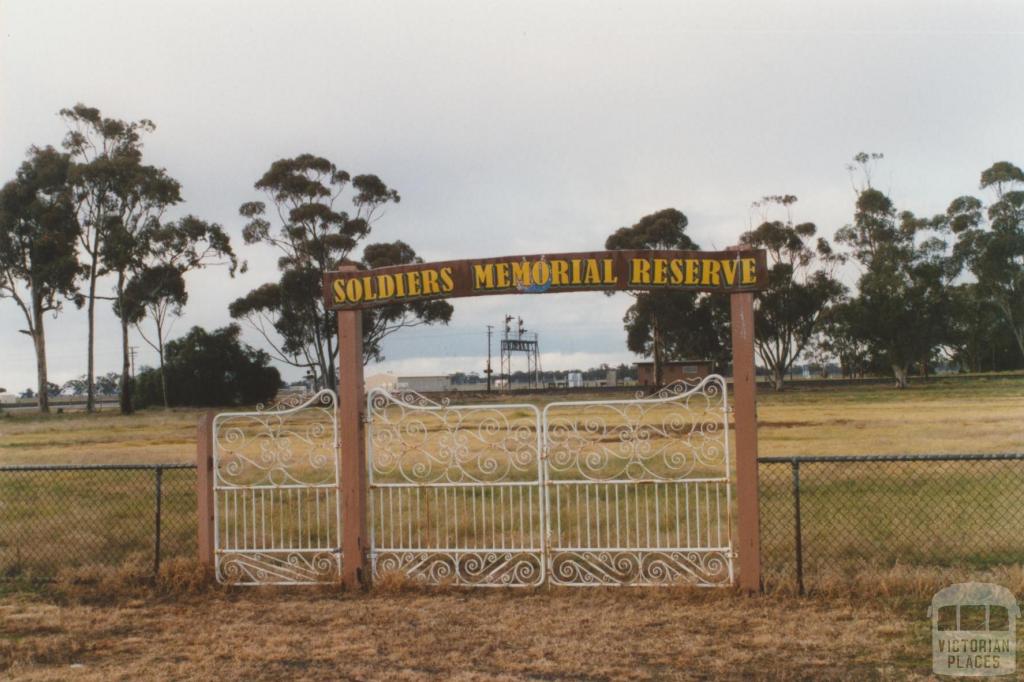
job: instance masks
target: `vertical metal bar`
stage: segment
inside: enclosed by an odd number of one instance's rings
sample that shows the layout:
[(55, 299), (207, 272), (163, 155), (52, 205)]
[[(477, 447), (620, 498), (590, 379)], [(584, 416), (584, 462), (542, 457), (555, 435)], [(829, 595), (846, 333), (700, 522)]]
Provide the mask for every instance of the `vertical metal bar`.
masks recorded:
[(795, 559), (796, 559), (796, 578), (799, 596), (804, 594), (802, 538), (800, 491), (800, 461), (796, 458), (792, 458), (792, 486), (794, 502)]
[(155, 515), (154, 522), (155, 526), (154, 545), (154, 576), (158, 576), (161, 559), (161, 535), (162, 489), (162, 467), (158, 466), (155, 469)]

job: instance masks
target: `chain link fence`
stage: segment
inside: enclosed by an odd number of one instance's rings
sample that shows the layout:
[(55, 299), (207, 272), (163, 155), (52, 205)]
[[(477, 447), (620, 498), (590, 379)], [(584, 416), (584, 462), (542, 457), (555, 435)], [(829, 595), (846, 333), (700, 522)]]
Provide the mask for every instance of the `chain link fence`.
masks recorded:
[[(978, 569), (1024, 562), (1024, 454), (987, 455), (835, 456), (766, 457), (760, 459), (762, 562), (766, 574), (793, 579), (802, 591), (820, 575), (905, 565), (958, 566)], [(145, 561), (157, 571), (161, 560), (174, 556), (196, 557), (196, 471), (193, 464), (158, 465), (0, 466), (0, 577), (53, 578), (62, 568), (86, 565), (118, 565), (126, 561)]]
[(953, 566), (981, 569), (1024, 561), (1024, 454), (990, 455), (837, 456), (769, 457), (759, 459), (763, 569), (768, 574), (791, 575), (801, 591), (823, 573), (848, 572), (896, 565)]
[(194, 464), (164, 464), (158, 465), (0, 466), (0, 578), (53, 578), (62, 568), (86, 565), (118, 565), (128, 561), (143, 561), (151, 564), (155, 575), (164, 557), (196, 555), (196, 474)]

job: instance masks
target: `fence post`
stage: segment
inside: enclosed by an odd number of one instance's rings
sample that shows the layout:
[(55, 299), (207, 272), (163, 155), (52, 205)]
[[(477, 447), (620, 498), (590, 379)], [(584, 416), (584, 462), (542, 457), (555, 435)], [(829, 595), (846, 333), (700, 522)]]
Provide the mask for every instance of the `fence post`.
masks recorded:
[[(364, 419), (365, 407), (363, 364), (362, 310), (343, 310), (337, 312), (338, 336), (338, 406), (340, 447), (340, 493), (342, 506), (342, 582), (347, 590), (370, 586), (371, 577), (367, 561), (368, 545), (367, 529), (368, 511), (368, 484)], [(356, 265), (342, 264), (340, 271), (355, 271)]]
[(161, 559), (161, 522), (162, 500), (162, 474), (163, 468), (158, 465), (155, 468), (155, 514), (154, 523), (155, 527), (154, 544), (154, 576), (158, 578)]
[(739, 587), (745, 592), (757, 592), (763, 589), (761, 576), (759, 486), (756, 399), (756, 373), (754, 359), (754, 321), (753, 292), (742, 292), (730, 294), (733, 373), (736, 480), (738, 530)]
[(800, 461), (794, 457), (791, 461), (794, 504), (795, 555), (796, 563), (796, 578), (799, 595), (804, 595), (803, 567), (802, 558), (802, 537), (801, 514), (800, 485)]
[(198, 548), (198, 560), (208, 570), (213, 570), (215, 566), (214, 555), (214, 511), (213, 430), (215, 412), (208, 411), (200, 417), (197, 430), (197, 447), (196, 470), (197, 478)]

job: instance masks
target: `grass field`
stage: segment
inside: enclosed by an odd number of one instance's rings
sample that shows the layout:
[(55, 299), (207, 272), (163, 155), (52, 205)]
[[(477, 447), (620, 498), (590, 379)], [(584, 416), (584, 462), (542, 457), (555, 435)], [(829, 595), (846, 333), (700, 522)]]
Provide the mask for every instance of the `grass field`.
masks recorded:
[[(386, 585), (369, 595), (343, 595), (334, 590), (251, 591), (205, 587), (185, 560), (171, 561), (155, 587), (147, 577), (148, 555), (130, 549), (146, 541), (146, 528), (135, 540), (128, 529), (150, 522), (146, 506), (135, 520), (106, 506), (126, 497), (150, 495), (152, 479), (143, 475), (108, 490), (63, 488), (64, 507), (37, 530), (38, 543), (59, 550), (81, 534), (59, 518), (117, 519), (119, 532), (104, 540), (130, 568), (65, 570), (54, 585), (26, 590), (9, 583), (0, 599), (0, 675), (29, 679), (239, 678), (495, 679), (756, 677), (778, 679), (924, 679), (928, 676), (929, 632), (924, 613), (931, 593), (952, 581), (988, 578), (1024, 594), (1020, 562), (1024, 523), (1003, 525), (1020, 531), (984, 536), (985, 560), (975, 560), (976, 548), (934, 541), (956, 535), (957, 523), (982, 524), (1024, 499), (1020, 468), (883, 469), (852, 465), (804, 472), (805, 541), (809, 552), (835, 542), (838, 532), (853, 528), (836, 551), (851, 563), (838, 568), (835, 555), (809, 554), (807, 563), (817, 572), (810, 597), (794, 597), (786, 566), (769, 572), (769, 595), (750, 599), (731, 590), (625, 589), (495, 591), (413, 590)], [(762, 392), (759, 403), (760, 447), (762, 456), (1024, 452), (1024, 376), (921, 383), (902, 393), (880, 386)], [(196, 410), (157, 411), (126, 417), (113, 414), (0, 417), (0, 464), (188, 462), (194, 457)], [(788, 557), (792, 510), (785, 502), (789, 483), (788, 465), (765, 465), (762, 474), (781, 466), (776, 487), (761, 488), (779, 543), (765, 549)], [(190, 497), (176, 507), (184, 523), (192, 510)], [(885, 559), (869, 571), (860, 560), (873, 556)], [(908, 559), (954, 567), (906, 565)], [(0, 499), (12, 499), (13, 489), (0, 487)]]
[[(932, 380), (899, 392), (884, 386), (863, 386), (793, 390), (778, 394), (762, 389), (759, 395), (759, 439), (761, 455), (794, 455), (960, 453), (1012, 452), (1024, 449), (1024, 376), (997, 376), (967, 380)], [(183, 409), (165, 410), (151, 409), (126, 418), (113, 411), (92, 415), (71, 413), (43, 418), (29, 415), (0, 415), (0, 465), (56, 463), (169, 463), (194, 461), (196, 424), (201, 411)], [(526, 399), (542, 405), (553, 397)]]

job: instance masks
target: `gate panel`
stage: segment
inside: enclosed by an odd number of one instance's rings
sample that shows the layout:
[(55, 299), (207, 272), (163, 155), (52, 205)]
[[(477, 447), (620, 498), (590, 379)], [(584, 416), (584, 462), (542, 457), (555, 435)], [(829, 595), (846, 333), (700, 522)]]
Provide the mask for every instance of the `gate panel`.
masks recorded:
[(218, 581), (250, 585), (263, 584), (302, 584), (335, 581), (341, 574), (341, 524), (338, 457), (337, 398), (333, 391), (323, 390), (310, 398), (303, 396), (264, 410), (218, 414), (214, 421), (213, 455), (214, 475), (216, 575)]
[(548, 578), (552, 583), (571, 585), (648, 585), (684, 582), (700, 585), (723, 585), (732, 583), (731, 504), (726, 384), (722, 376), (712, 375), (696, 384), (673, 383), (652, 396), (630, 400), (560, 402), (547, 405), (543, 413), (545, 493), (547, 501)]
[(425, 582), (488, 586), (540, 584), (544, 580), (543, 515), (540, 481), (539, 411), (533, 405), (453, 405), (435, 402), (413, 392), (391, 392), (376, 388), (368, 394), (368, 466), (370, 486), (371, 561), (375, 578), (397, 572)]

